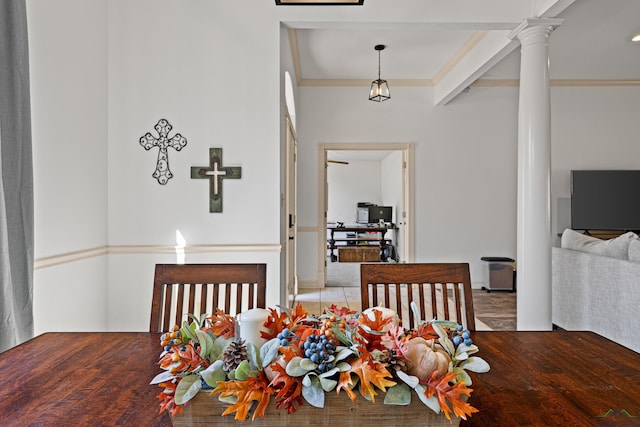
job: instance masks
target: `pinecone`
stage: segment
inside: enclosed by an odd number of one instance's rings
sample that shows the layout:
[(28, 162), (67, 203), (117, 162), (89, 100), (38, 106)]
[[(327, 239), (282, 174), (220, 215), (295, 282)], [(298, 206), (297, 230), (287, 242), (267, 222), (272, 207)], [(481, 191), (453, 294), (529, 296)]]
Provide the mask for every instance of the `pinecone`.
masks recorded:
[(237, 368), (239, 364), (243, 361), (248, 359), (246, 346), (244, 340), (241, 339), (237, 341), (232, 341), (225, 349), (222, 355), (223, 366), (223, 370), (227, 373)]
[(387, 365), (388, 370), (393, 370), (397, 371), (401, 370), (405, 372), (406, 366), (405, 360), (397, 355), (396, 351), (392, 349), (388, 349), (383, 351), (383, 356), (379, 360)]

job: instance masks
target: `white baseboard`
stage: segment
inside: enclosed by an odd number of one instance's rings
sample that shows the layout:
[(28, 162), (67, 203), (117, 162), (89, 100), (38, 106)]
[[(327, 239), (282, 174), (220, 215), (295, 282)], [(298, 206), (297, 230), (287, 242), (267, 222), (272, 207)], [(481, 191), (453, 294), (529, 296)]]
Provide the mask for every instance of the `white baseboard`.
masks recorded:
[(324, 288), (324, 286), (320, 286), (317, 281), (313, 280), (299, 280), (298, 283), (298, 288), (301, 289), (313, 289)]

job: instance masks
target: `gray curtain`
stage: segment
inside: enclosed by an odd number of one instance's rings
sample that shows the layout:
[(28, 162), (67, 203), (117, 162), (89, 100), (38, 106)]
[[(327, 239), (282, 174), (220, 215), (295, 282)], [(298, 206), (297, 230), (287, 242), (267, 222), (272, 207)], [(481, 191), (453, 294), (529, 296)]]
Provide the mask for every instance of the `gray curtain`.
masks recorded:
[(31, 338), (33, 334), (33, 308), (32, 304), (33, 270), (33, 170), (32, 161), (28, 49), (25, 0), (0, 0), (0, 209), (0, 352)]

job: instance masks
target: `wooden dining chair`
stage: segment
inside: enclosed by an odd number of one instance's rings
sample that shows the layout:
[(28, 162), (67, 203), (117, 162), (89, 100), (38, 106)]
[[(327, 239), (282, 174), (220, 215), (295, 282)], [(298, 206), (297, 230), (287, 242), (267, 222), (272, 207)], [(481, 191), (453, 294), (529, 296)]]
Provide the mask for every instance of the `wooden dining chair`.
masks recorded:
[(362, 311), (369, 307), (382, 306), (395, 310), (405, 328), (416, 327), (418, 322), (410, 308), (411, 301), (415, 301), (419, 309), (422, 320), (430, 320), (436, 318), (440, 320), (452, 320), (464, 326), (471, 331), (475, 330), (475, 321), (469, 269), (469, 263), (402, 263), (398, 264), (374, 263), (361, 265), (361, 297)]
[(149, 332), (164, 332), (174, 325), (181, 325), (190, 313), (197, 315), (214, 313), (216, 308), (222, 309), (226, 314), (235, 315), (245, 310), (255, 308), (266, 308), (266, 264), (157, 264), (155, 270)]

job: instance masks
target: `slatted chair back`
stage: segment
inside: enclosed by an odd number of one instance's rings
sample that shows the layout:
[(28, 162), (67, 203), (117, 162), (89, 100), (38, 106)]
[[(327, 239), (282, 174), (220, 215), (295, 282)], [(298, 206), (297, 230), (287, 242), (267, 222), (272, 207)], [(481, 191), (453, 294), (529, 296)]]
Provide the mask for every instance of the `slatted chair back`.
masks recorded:
[(382, 306), (396, 311), (404, 327), (414, 328), (418, 321), (410, 308), (410, 302), (414, 300), (419, 309), (422, 320), (430, 320), (436, 318), (440, 320), (454, 320), (471, 331), (475, 330), (475, 321), (469, 269), (469, 263), (402, 263), (398, 264), (374, 263), (361, 265), (361, 297), (362, 311), (369, 307)]
[(220, 308), (227, 314), (233, 315), (252, 308), (266, 308), (266, 264), (157, 264), (155, 270), (149, 332), (164, 332), (174, 325), (181, 325), (190, 313), (197, 315), (214, 313), (216, 308)]

